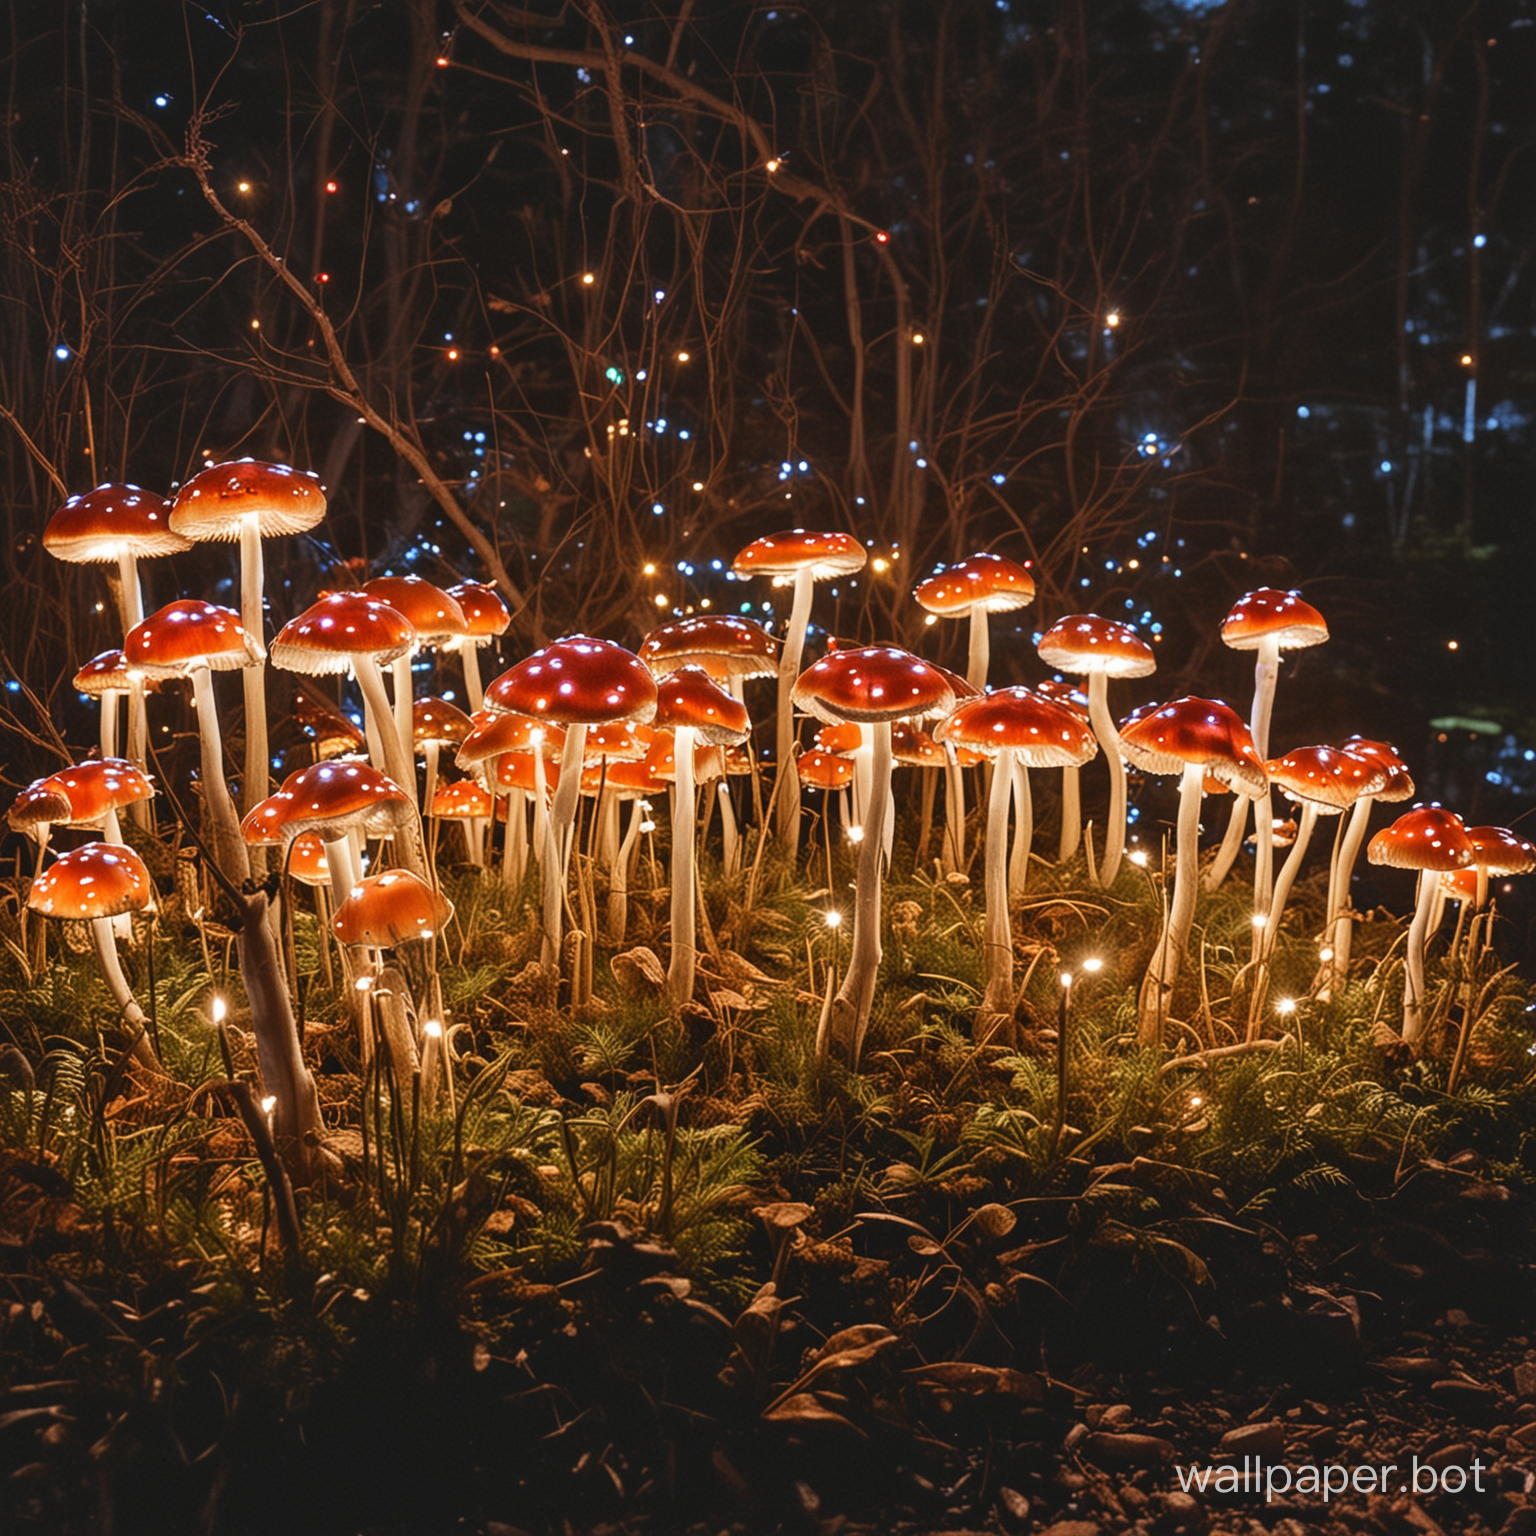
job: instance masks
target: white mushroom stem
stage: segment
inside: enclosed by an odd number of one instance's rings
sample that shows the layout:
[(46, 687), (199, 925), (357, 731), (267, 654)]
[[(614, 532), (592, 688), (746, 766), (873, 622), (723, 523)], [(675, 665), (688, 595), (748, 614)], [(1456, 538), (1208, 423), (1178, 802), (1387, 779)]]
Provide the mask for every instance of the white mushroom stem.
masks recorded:
[(738, 822), (734, 811), (733, 800), (728, 781), (723, 778), (718, 787), (718, 794), (722, 826), (722, 862), (724, 874), (728, 877), (736, 875), (740, 870), (740, 858), (741, 842)]
[(573, 724), (568, 727), (562, 751), (559, 780), (550, 808), (546, 837), (547, 845), (542, 861), (542, 909), (546, 963), (559, 967), (563, 929), (565, 873), (579, 792), (587, 729), (585, 724)]
[(1406, 937), (1404, 997), (1402, 1037), (1406, 1044), (1417, 1044), (1425, 1028), (1424, 1003), (1424, 951), (1430, 928), (1430, 917), (1440, 883), (1438, 873), (1428, 870), (1419, 872), (1415, 912)]
[(1030, 853), (1033, 837), (1032, 797), (1027, 765), (1010, 751), (1010, 775), (1015, 811), (1015, 822), (1012, 849), (1008, 870), (1008, 895), (1010, 901), (1018, 901), (1025, 894)]
[(322, 845), (325, 856), (331, 892), (334, 904), (339, 909), (361, 877), (355, 862), (352, 844), (349, 836), (345, 834), (330, 840), (322, 834)]
[(430, 813), (438, 780), (439, 756), (440, 748), (438, 742), (426, 742), (423, 748), (423, 754), (425, 761), (425, 775), (423, 795), (423, 805)]
[(1189, 764), (1182, 770), (1176, 838), (1174, 887), (1161, 934), (1142, 985), (1138, 1009), (1138, 1039), (1143, 1046), (1156, 1046), (1162, 1043), (1163, 1028), (1192, 925), (1199, 882), (1198, 865), (1198, 830), (1204, 771), (1199, 764)]
[(670, 933), (671, 949), (667, 990), (674, 1007), (680, 1007), (692, 998), (696, 972), (695, 859), (695, 786), (693, 765), (695, 728), (681, 724), (675, 728), (675, 778), (673, 788), (670, 899)]
[[(881, 850), (879, 838), (865, 837), (861, 843), (857, 870), (854, 927), (849, 966), (833, 1004), (830, 1022), (832, 1041), (842, 1049), (850, 1065), (856, 1067), (869, 1020), (881, 956)], [(890, 721), (874, 724), (872, 797), (867, 813), (872, 824), (882, 824), (890, 793), (892, 762)]]
[(985, 1012), (1013, 1015), (1013, 948), (1008, 895), (1008, 812), (1012, 779), (1012, 750), (1002, 748), (995, 760), (988, 802), (984, 865), (985, 911), (984, 943), (986, 979), (983, 1006)]
[[(389, 706), (378, 664), (370, 654), (352, 653), (350, 660), (364, 698), (366, 716), (371, 712), (379, 722), (379, 745), (384, 761), (382, 771), (414, 801), (414, 766), (407, 749), (403, 748), (395, 732), (388, 728), (390, 717)], [(419, 816), (413, 816), (411, 825), (400, 830), (395, 839), (395, 856), (403, 867), (429, 884), (434, 883), (427, 867), (422, 848)]]
[(483, 687), (478, 657), (483, 640), (467, 636), (460, 639), (459, 646), (467, 700), (471, 713), (479, 712), (483, 704)]
[(136, 1059), (148, 1066), (159, 1067), (152, 1046), (147, 1037), (147, 1018), (134, 996), (121, 968), (117, 952), (113, 918), (102, 917), (91, 920), (90, 927), (100, 970), (129, 1027), (139, 1034), (132, 1051)]
[(1105, 845), (1099, 865), (1099, 884), (1106, 889), (1113, 885), (1123, 856), (1126, 826), (1127, 783), (1117, 727), (1107, 705), (1107, 675), (1101, 672), (1089, 674), (1088, 683), (1090, 718), (1094, 732), (1108, 765), (1110, 776), (1110, 797), (1105, 829)]
[(506, 823), (504, 831), (501, 872), (503, 883), (510, 887), (520, 886), (526, 873), (528, 853), (528, 801), (525, 792), (514, 789), (508, 792), (506, 800)]
[(811, 567), (800, 568), (794, 576), (792, 607), (779, 663), (779, 682), (776, 727), (776, 772), (782, 781), (777, 790), (777, 833), (781, 848), (792, 859), (797, 849), (800, 814), (800, 790), (793, 748), (794, 738), (792, 691), (800, 671), (813, 594), (813, 579)]
[(1426, 942), (1438, 932), (1443, 923), (1447, 897), (1443, 881), (1437, 879), (1425, 938)]
[(237, 885), (249, 877), (250, 869), (246, 846), (239, 832), (239, 821), (224, 772), (222, 739), (211, 671), (207, 666), (198, 666), (191, 671), (201, 751), (202, 793), (212, 832), (213, 847), (223, 873)]
[(123, 624), (124, 635), (144, 618), (142, 591), (135, 554), (121, 549), (118, 555), (119, 585), (119, 603)]
[[(268, 794), (270, 777), (269, 744), (265, 686), (265, 665), (244, 668), (243, 681), (245, 716), (245, 761), (242, 810), (248, 812)], [(242, 519), (240, 541), (242, 625), (265, 657), (264, 570), (260, 530), (255, 516)]]
[(946, 742), (944, 749), (946, 755), (945, 770), (945, 829), (941, 866), (947, 874), (960, 870), (965, 862), (965, 791), (963, 775), (954, 746)]
[(394, 725), (405, 761), (412, 765), (408, 777), (396, 780), (414, 800), (416, 795), (416, 785), (414, 769), (414, 753), (413, 684), (411, 665), (412, 652), (408, 652), (392, 662), (393, 704)]
[(859, 725), (860, 742), (851, 755), (853, 764), (852, 797), (853, 814), (856, 824), (867, 831), (869, 827), (869, 804), (873, 768), (872, 727), (868, 725)]
[[(1250, 713), (1250, 730), (1259, 755), (1267, 760), (1269, 735), (1280, 655), (1278, 645), (1271, 637), (1261, 640), (1256, 657), (1254, 693)], [(1206, 874), (1204, 882), (1206, 890), (1216, 890), (1225, 879), (1240, 850), (1250, 808), (1248, 800), (1240, 795), (1233, 806), (1223, 839)], [(1264, 841), (1261, 835), (1257, 841), (1259, 859), (1264, 859)], [(1265, 868), (1266, 907), (1269, 871), (1272, 867), (1272, 857)], [(1257, 864), (1256, 860), (1256, 913), (1266, 908), (1258, 904)], [(1255, 802), (1254, 811), (1261, 814), (1265, 807)]]
[[(119, 576), (119, 602), (125, 638), (129, 629), (141, 622), (144, 617), (142, 590), (135, 555), (121, 551), (118, 558)], [(128, 708), (128, 738), (130, 759), (142, 768), (146, 766), (147, 718), (145, 698), (141, 680), (130, 690)], [(136, 818), (147, 825), (148, 809), (146, 805)]]
[(610, 940), (619, 943), (623, 941), (627, 925), (627, 895), (631, 865), (637, 843), (640, 825), (645, 819), (644, 803), (636, 798), (631, 803), (629, 819), (611, 874), (607, 903), (607, 927)]
[(596, 853), (597, 867), (602, 870), (609, 871), (618, 855), (620, 840), (619, 798), (611, 784), (606, 781), (606, 767), (605, 763), (605, 780), (602, 793), (593, 809), (598, 819)]
[(974, 604), (969, 610), (969, 638), (967, 680), (974, 688), (985, 692), (989, 665), (990, 644), (989, 623), (989, 613), (983, 604)]
[(550, 849), (549, 806), (545, 762), (542, 751), (542, 736), (534, 744), (533, 776), (535, 788), (533, 798), (532, 821), (533, 829), (532, 848), (534, 857), (542, 873)]
[(1062, 771), (1061, 826), (1058, 859), (1059, 863), (1065, 863), (1075, 855), (1081, 843), (1082, 826), (1081, 821), (1080, 769), (1076, 766), (1065, 766)]
[(1366, 837), (1374, 796), (1361, 796), (1352, 808), (1330, 877), (1328, 911), (1330, 920), (1324, 930), (1325, 939), (1329, 939), (1333, 957), (1325, 965), (1325, 981), (1318, 995), (1324, 1000), (1331, 996), (1332, 988), (1342, 983), (1348, 973), (1353, 937), (1353, 923), (1350, 916), (1350, 892), (1353, 870)]
[(119, 691), (114, 689), (103, 690), (99, 697), (100, 715), (100, 749), (103, 758), (117, 757), (117, 723)]
[(1274, 832), (1273, 791), (1267, 788), (1253, 803), (1255, 834), (1254, 914), (1259, 917), (1267, 914), (1272, 896), (1274, 853)]

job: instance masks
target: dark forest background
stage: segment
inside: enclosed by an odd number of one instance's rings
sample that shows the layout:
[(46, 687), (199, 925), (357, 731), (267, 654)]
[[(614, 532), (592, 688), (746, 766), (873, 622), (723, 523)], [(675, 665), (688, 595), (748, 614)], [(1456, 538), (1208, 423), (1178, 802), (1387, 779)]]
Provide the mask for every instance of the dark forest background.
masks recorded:
[[(1523, 0), (1228, 0), (819, 0), (812, 4), (312, 0), (295, 4), (16, 0), (6, 13), (0, 220), (0, 475), (7, 601), (0, 613), (8, 780), (22, 783), (91, 730), (68, 677), (115, 636), (103, 575), (44, 556), (38, 535), (65, 495), (111, 478), (167, 490), (206, 462), (250, 453), (315, 468), (333, 499), (326, 533), (269, 554), (291, 611), (368, 568), (498, 580), (515, 612), (504, 659), (578, 626), (632, 644), (659, 619), (704, 606), (772, 619), (772, 595), (726, 576), (742, 543), (789, 524), (849, 528), (871, 542), (872, 567), (818, 610), (837, 636), (898, 639), (954, 663), (965, 644), (958, 625), (925, 629), (909, 588), (936, 564), (986, 547), (1034, 562), (1041, 599), (994, 639), (994, 677), (1038, 679), (1031, 634), (1064, 612), (1093, 609), (1157, 635), (1162, 666), (1143, 696), (1224, 693), (1246, 707), (1252, 664), (1219, 645), (1215, 626), (1235, 596), (1258, 584), (1300, 586), (1331, 620), (1333, 641), (1285, 667), (1276, 743), (1384, 735), (1417, 763), (1423, 788), (1476, 820), (1519, 821), (1536, 786), (1532, 416), (1536, 406), (1536, 7)], [(232, 600), (231, 563), (205, 549), (145, 569), (151, 607), (185, 591)]]

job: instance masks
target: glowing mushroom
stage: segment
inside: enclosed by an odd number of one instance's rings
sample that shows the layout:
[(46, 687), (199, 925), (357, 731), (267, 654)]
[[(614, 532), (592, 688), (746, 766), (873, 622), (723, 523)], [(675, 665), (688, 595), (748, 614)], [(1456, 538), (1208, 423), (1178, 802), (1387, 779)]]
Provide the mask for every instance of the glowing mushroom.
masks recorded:
[(1475, 862), (1474, 849), (1459, 818), (1437, 805), (1415, 807), (1372, 838), (1368, 847), (1369, 863), (1416, 871), (1418, 878), (1414, 915), (1407, 934), (1405, 950), (1405, 976), (1402, 1039), (1409, 1045), (1416, 1045), (1424, 1031), (1424, 955), (1431, 909), (1435, 900), (1439, 874), (1470, 866)]
[(756, 540), (737, 555), (732, 568), (738, 576), (768, 575), (776, 584), (793, 586), (793, 598), (779, 663), (779, 688), (775, 741), (777, 835), (783, 851), (792, 858), (797, 847), (800, 807), (795, 771), (792, 693), (799, 677), (810, 613), (814, 583), (853, 574), (864, 567), (868, 555), (863, 545), (848, 534), (792, 530)]
[(1258, 797), (1268, 788), (1265, 769), (1246, 726), (1230, 707), (1220, 701), (1186, 696), (1120, 724), (1119, 738), (1127, 759), (1144, 772), (1181, 778), (1176, 840), (1174, 890), (1143, 984), (1138, 1005), (1138, 1034), (1142, 1045), (1160, 1045), (1163, 1029), (1192, 926), (1199, 883), (1199, 810), (1206, 775), (1212, 775), (1241, 796)]
[[(1284, 651), (1314, 646), (1328, 640), (1328, 626), (1320, 613), (1296, 593), (1262, 587), (1239, 598), (1221, 625), (1221, 638), (1230, 649), (1256, 652), (1255, 687), (1250, 719), (1250, 732), (1260, 756), (1268, 756), (1269, 729), (1281, 655)], [(1213, 891), (1223, 882), (1239, 849), (1249, 807), (1241, 797), (1235, 804), (1223, 841), (1206, 875), (1206, 888)], [(1256, 843), (1255, 882), (1255, 911), (1261, 915), (1269, 905), (1272, 873), (1272, 842), (1261, 834)], [(1261, 833), (1265, 830), (1273, 809), (1268, 794), (1258, 798), (1253, 809)]]
[[(850, 721), (873, 726), (873, 786), (866, 819), (871, 826), (882, 826), (891, 783), (891, 722), (947, 716), (954, 704), (953, 690), (933, 666), (895, 647), (871, 647), (829, 653), (806, 670), (793, 687), (793, 705), (827, 722)], [(857, 875), (854, 933), (848, 971), (831, 1008), (829, 1044), (836, 1041), (852, 1066), (857, 1064), (870, 1014), (881, 955), (881, 838), (869, 835), (861, 842)]]
[[(1008, 807), (1016, 762), (1026, 774), (1029, 767), (1058, 767), (1085, 762), (1097, 748), (1092, 727), (1069, 709), (1025, 688), (1013, 687), (963, 701), (934, 729), (935, 740), (959, 744), (990, 755), (994, 763), (985, 840), (986, 982), (982, 1011), (1013, 1018), (1013, 944), (1009, 910), (1007, 857)], [(1021, 822), (1017, 835), (1027, 854), (1032, 830)]]
[(479, 652), (507, 630), (510, 624), (510, 613), (495, 588), (488, 584), (467, 581), (445, 589), (448, 595), (458, 604), (465, 620), (465, 633), (449, 645), (458, 651), (462, 663), (467, 699), (471, 712), (478, 711), (483, 704), (483, 688), (479, 662)]
[(1103, 854), (1098, 867), (1100, 884), (1108, 889), (1115, 881), (1123, 854), (1126, 826), (1126, 779), (1117, 730), (1107, 703), (1108, 679), (1150, 676), (1156, 665), (1153, 651), (1131, 627), (1090, 614), (1064, 617), (1047, 630), (1036, 647), (1043, 663), (1058, 671), (1088, 678), (1089, 715), (1110, 771), (1110, 797)]
[(1028, 569), (1014, 561), (991, 553), (979, 553), (959, 561), (918, 584), (911, 595), (927, 612), (943, 618), (965, 618), (969, 620), (969, 651), (966, 679), (979, 692), (987, 687), (990, 654), (989, 617), (993, 613), (1017, 610), (1035, 601), (1036, 584)]
[[(259, 660), (265, 653), (263, 539), (308, 532), (326, 515), (326, 498), (316, 475), (284, 465), (246, 459), (208, 466), (186, 482), (178, 492), (169, 517), (171, 529), (189, 540), (240, 543), (241, 621), (256, 647)], [(270, 774), (264, 670), (251, 670), (244, 677), (246, 732), (244, 806), (247, 810), (267, 794)]]
[(634, 720), (645, 724), (656, 711), (656, 680), (642, 662), (630, 652), (609, 642), (578, 635), (553, 642), (502, 674), (486, 691), (487, 706), (566, 727), (559, 783), (551, 806), (550, 849), (542, 860), (545, 958), (558, 966), (562, 940), (565, 868), (579, 795), (587, 725)]
[(673, 796), (671, 864), (671, 951), (667, 989), (674, 1006), (680, 1006), (693, 996), (696, 962), (696, 895), (697, 867), (695, 841), (694, 741), (718, 747), (746, 741), (752, 724), (744, 705), (713, 683), (702, 668), (689, 665), (669, 673), (658, 682), (655, 725), (673, 730), (676, 768)]
[(153, 909), (153, 885), (143, 861), (131, 847), (95, 841), (64, 854), (33, 880), (27, 899), (28, 909), (47, 917), (88, 922), (102, 974), (130, 1027), (137, 1032), (133, 1047), (135, 1057), (148, 1066), (158, 1065), (146, 1035), (148, 1020), (134, 996), (118, 961), (113, 918)]

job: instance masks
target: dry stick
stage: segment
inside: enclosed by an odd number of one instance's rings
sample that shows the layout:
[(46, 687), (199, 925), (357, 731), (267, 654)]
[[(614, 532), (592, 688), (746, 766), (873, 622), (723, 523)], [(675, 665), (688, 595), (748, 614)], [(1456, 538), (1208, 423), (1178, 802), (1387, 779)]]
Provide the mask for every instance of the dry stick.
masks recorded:
[(495, 582), (520, 612), (527, 600), (512, 581), (494, 545), (470, 519), (436, 471), (430, 456), (413, 432), (384, 417), (371, 403), (347, 359), (332, 321), (308, 287), (247, 220), (234, 213), (222, 202), (210, 181), (208, 149), (201, 137), (201, 118), (197, 116), (189, 127), (183, 164), (193, 173), (205, 199), (224, 223), (241, 234), (270, 272), (284, 285), (321, 333), (333, 379), (325, 391), (357, 414), (388, 441), (395, 452), (408, 462), (436, 503), (480, 557)]

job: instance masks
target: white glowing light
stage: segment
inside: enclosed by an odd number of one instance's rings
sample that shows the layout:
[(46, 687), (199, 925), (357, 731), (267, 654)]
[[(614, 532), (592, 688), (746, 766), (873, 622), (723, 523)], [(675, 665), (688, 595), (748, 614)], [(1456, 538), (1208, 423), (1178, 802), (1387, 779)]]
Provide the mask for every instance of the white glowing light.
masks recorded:
[(826, 926), (833, 929), (840, 927), (842, 920), (842, 915), (840, 911), (835, 909), (826, 911), (823, 915)]

